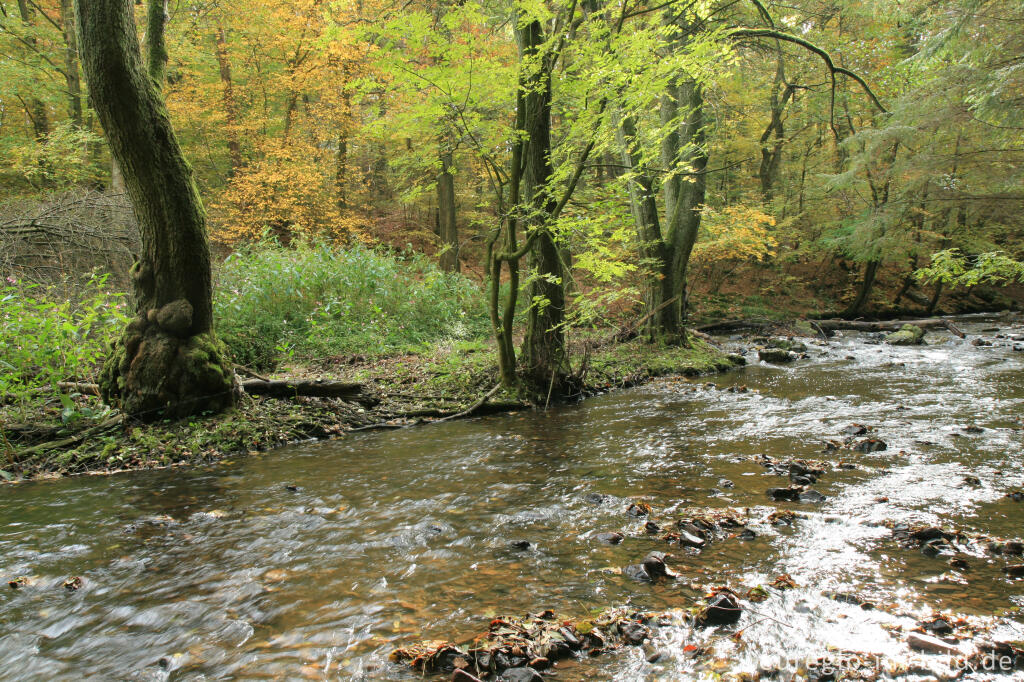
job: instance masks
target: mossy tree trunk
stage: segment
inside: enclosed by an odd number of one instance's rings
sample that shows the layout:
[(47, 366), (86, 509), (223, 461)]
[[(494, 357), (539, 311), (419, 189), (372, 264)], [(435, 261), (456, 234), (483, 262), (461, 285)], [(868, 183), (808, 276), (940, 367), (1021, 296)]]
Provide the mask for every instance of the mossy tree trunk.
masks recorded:
[(141, 227), (142, 252), (132, 271), (137, 316), (132, 320), (103, 367), (100, 385), (104, 399), (132, 415), (149, 420), (223, 410), (235, 402), (237, 383), (223, 346), (213, 336), (211, 267), (203, 206), (190, 168), (175, 137), (157, 85), (143, 64), (131, 0), (75, 0), (82, 65), (95, 109), (108, 138), (111, 153), (123, 173), (125, 186)]
[(565, 350), (565, 276), (560, 249), (550, 225), (557, 206), (550, 187), (553, 170), (551, 164), (551, 68), (540, 53), (546, 39), (540, 21), (533, 20), (518, 30), (519, 47), (523, 59), (531, 62), (521, 73), (521, 128), (525, 141), (522, 158), (522, 220), (532, 241), (529, 257), (532, 275), (528, 291), (530, 303), (522, 355), (527, 381), (534, 390), (546, 388), (559, 396), (567, 372)]

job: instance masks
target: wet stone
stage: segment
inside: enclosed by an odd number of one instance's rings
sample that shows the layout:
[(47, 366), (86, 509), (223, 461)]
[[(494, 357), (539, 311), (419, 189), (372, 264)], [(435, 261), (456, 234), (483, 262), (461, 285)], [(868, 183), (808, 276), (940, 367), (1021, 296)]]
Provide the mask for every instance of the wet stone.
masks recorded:
[(739, 621), (742, 614), (742, 610), (736, 598), (731, 592), (723, 590), (712, 596), (705, 607), (701, 610), (696, 619), (698, 624), (702, 626), (709, 626), (733, 624)]
[(720, 488), (727, 489), (731, 489), (735, 487), (735, 483), (730, 480), (724, 478), (719, 480), (718, 484)]
[(644, 625), (637, 623), (625, 623), (619, 626), (619, 632), (625, 643), (634, 646), (638, 646), (644, 642), (650, 635), (650, 629)]
[(752, 540), (757, 537), (757, 533), (750, 529), (745, 529), (739, 533), (738, 536), (741, 540)]
[(659, 525), (653, 521), (648, 520), (645, 524), (644, 531), (648, 534), (655, 534), (660, 533), (661, 529)]
[(800, 502), (809, 503), (818, 503), (823, 502), (826, 498), (826, 496), (815, 490), (809, 489), (800, 493), (798, 498)]
[(609, 498), (605, 495), (597, 493), (588, 493), (585, 497), (586, 501), (593, 504), (600, 505), (607, 501)]
[(864, 425), (856, 423), (853, 423), (843, 429), (843, 433), (847, 435), (854, 436), (858, 436), (867, 434), (869, 428)]
[(537, 671), (532, 668), (523, 666), (519, 667), (508, 668), (497, 678), (498, 682), (543, 682), (543, 677)]
[(800, 493), (802, 492), (802, 488), (798, 486), (792, 486), (785, 488), (771, 488), (766, 491), (769, 498), (776, 501), (799, 501)]
[(851, 448), (854, 450), (863, 453), (870, 453), (887, 450), (887, 444), (883, 441), (878, 439), (870, 438), (858, 442)]
[(624, 537), (621, 533), (615, 532), (603, 532), (595, 535), (594, 537), (600, 541), (609, 544), (615, 545), (619, 544), (623, 541)]
[(534, 544), (528, 540), (522, 539), (510, 541), (510, 546), (514, 549), (524, 551), (532, 549), (534, 546)]
[(1008, 565), (1004, 567), (1003, 571), (1010, 577), (1015, 578), (1024, 577), (1024, 564), (1017, 564), (1013, 565)]

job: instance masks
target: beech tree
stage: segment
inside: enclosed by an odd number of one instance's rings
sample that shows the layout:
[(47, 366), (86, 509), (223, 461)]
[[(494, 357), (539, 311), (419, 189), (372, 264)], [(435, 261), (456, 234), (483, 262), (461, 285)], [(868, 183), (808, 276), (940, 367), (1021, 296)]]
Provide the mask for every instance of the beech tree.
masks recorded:
[(189, 165), (176, 139), (154, 75), (163, 74), (162, 31), (153, 31), (154, 16), (164, 17), (162, 1), (151, 0), (149, 36), (158, 40), (150, 46), (150, 70), (144, 68), (131, 0), (75, 0), (83, 71), (90, 89), (90, 99), (108, 139), (112, 155), (122, 171), (126, 189), (139, 222), (142, 252), (132, 270), (136, 314), (104, 364), (99, 387), (105, 400), (129, 414), (147, 420), (221, 410), (233, 404), (237, 392), (235, 376), (225, 350), (213, 335), (211, 269), (204, 208)]

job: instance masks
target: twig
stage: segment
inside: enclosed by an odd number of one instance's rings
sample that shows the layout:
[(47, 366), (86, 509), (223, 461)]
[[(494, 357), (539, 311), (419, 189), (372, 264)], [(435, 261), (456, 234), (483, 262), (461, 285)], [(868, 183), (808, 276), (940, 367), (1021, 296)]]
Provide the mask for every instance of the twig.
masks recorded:
[(74, 435), (64, 439), (45, 443), (28, 448), (17, 453), (20, 458), (40, 452), (69, 446), (79, 442), (90, 436), (104, 431), (121, 424), (125, 418), (123, 414), (111, 418), (96, 426), (81, 431)]
[(436, 422), (442, 422), (470, 415), (472, 413), (482, 406), (494, 395), (499, 391), (503, 384), (499, 383), (473, 405), (467, 409), (461, 412), (436, 420)]

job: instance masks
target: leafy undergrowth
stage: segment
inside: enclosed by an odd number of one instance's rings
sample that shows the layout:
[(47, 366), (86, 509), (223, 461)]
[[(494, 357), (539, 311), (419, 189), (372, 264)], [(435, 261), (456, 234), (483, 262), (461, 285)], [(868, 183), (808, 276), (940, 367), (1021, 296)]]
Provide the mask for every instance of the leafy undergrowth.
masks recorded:
[[(67, 447), (30, 450), (40, 442), (67, 437), (72, 430), (60, 424), (60, 405), (51, 405), (37, 414), (38, 419), (50, 423), (38, 432), (8, 435), (9, 442), (0, 441), (0, 471), (8, 477), (33, 477), (157, 467), (205, 461), (226, 455), (261, 450), (311, 438), (332, 438), (356, 428), (397, 428), (456, 415), (476, 405), (497, 383), (498, 374), (493, 348), (482, 342), (451, 342), (424, 353), (323, 362), (315, 367), (293, 365), (282, 369), (288, 378), (314, 377), (362, 382), (367, 399), (362, 404), (335, 399), (303, 398), (280, 400), (246, 395), (235, 409), (225, 414), (151, 424), (121, 423), (98, 431)], [(695, 339), (691, 349), (649, 345), (638, 340), (598, 348), (591, 357), (586, 389), (588, 393), (639, 383), (648, 378), (670, 374), (690, 375), (720, 371), (733, 367), (735, 361), (709, 344)], [(503, 389), (491, 396), (481, 410), (492, 412), (531, 408), (521, 397)], [(78, 395), (74, 399), (81, 409), (99, 407), (98, 398)]]
[(427, 344), (483, 338), (490, 331), (482, 290), (462, 275), (443, 272), (425, 256), (378, 251), (361, 246), (339, 249), (327, 245), (298, 242), (286, 248), (271, 242), (251, 245), (231, 255), (217, 269), (215, 296), (216, 332), (229, 348), (236, 362), (258, 369), (275, 369), (280, 363), (303, 362), (358, 353), (368, 357), (419, 350)]

